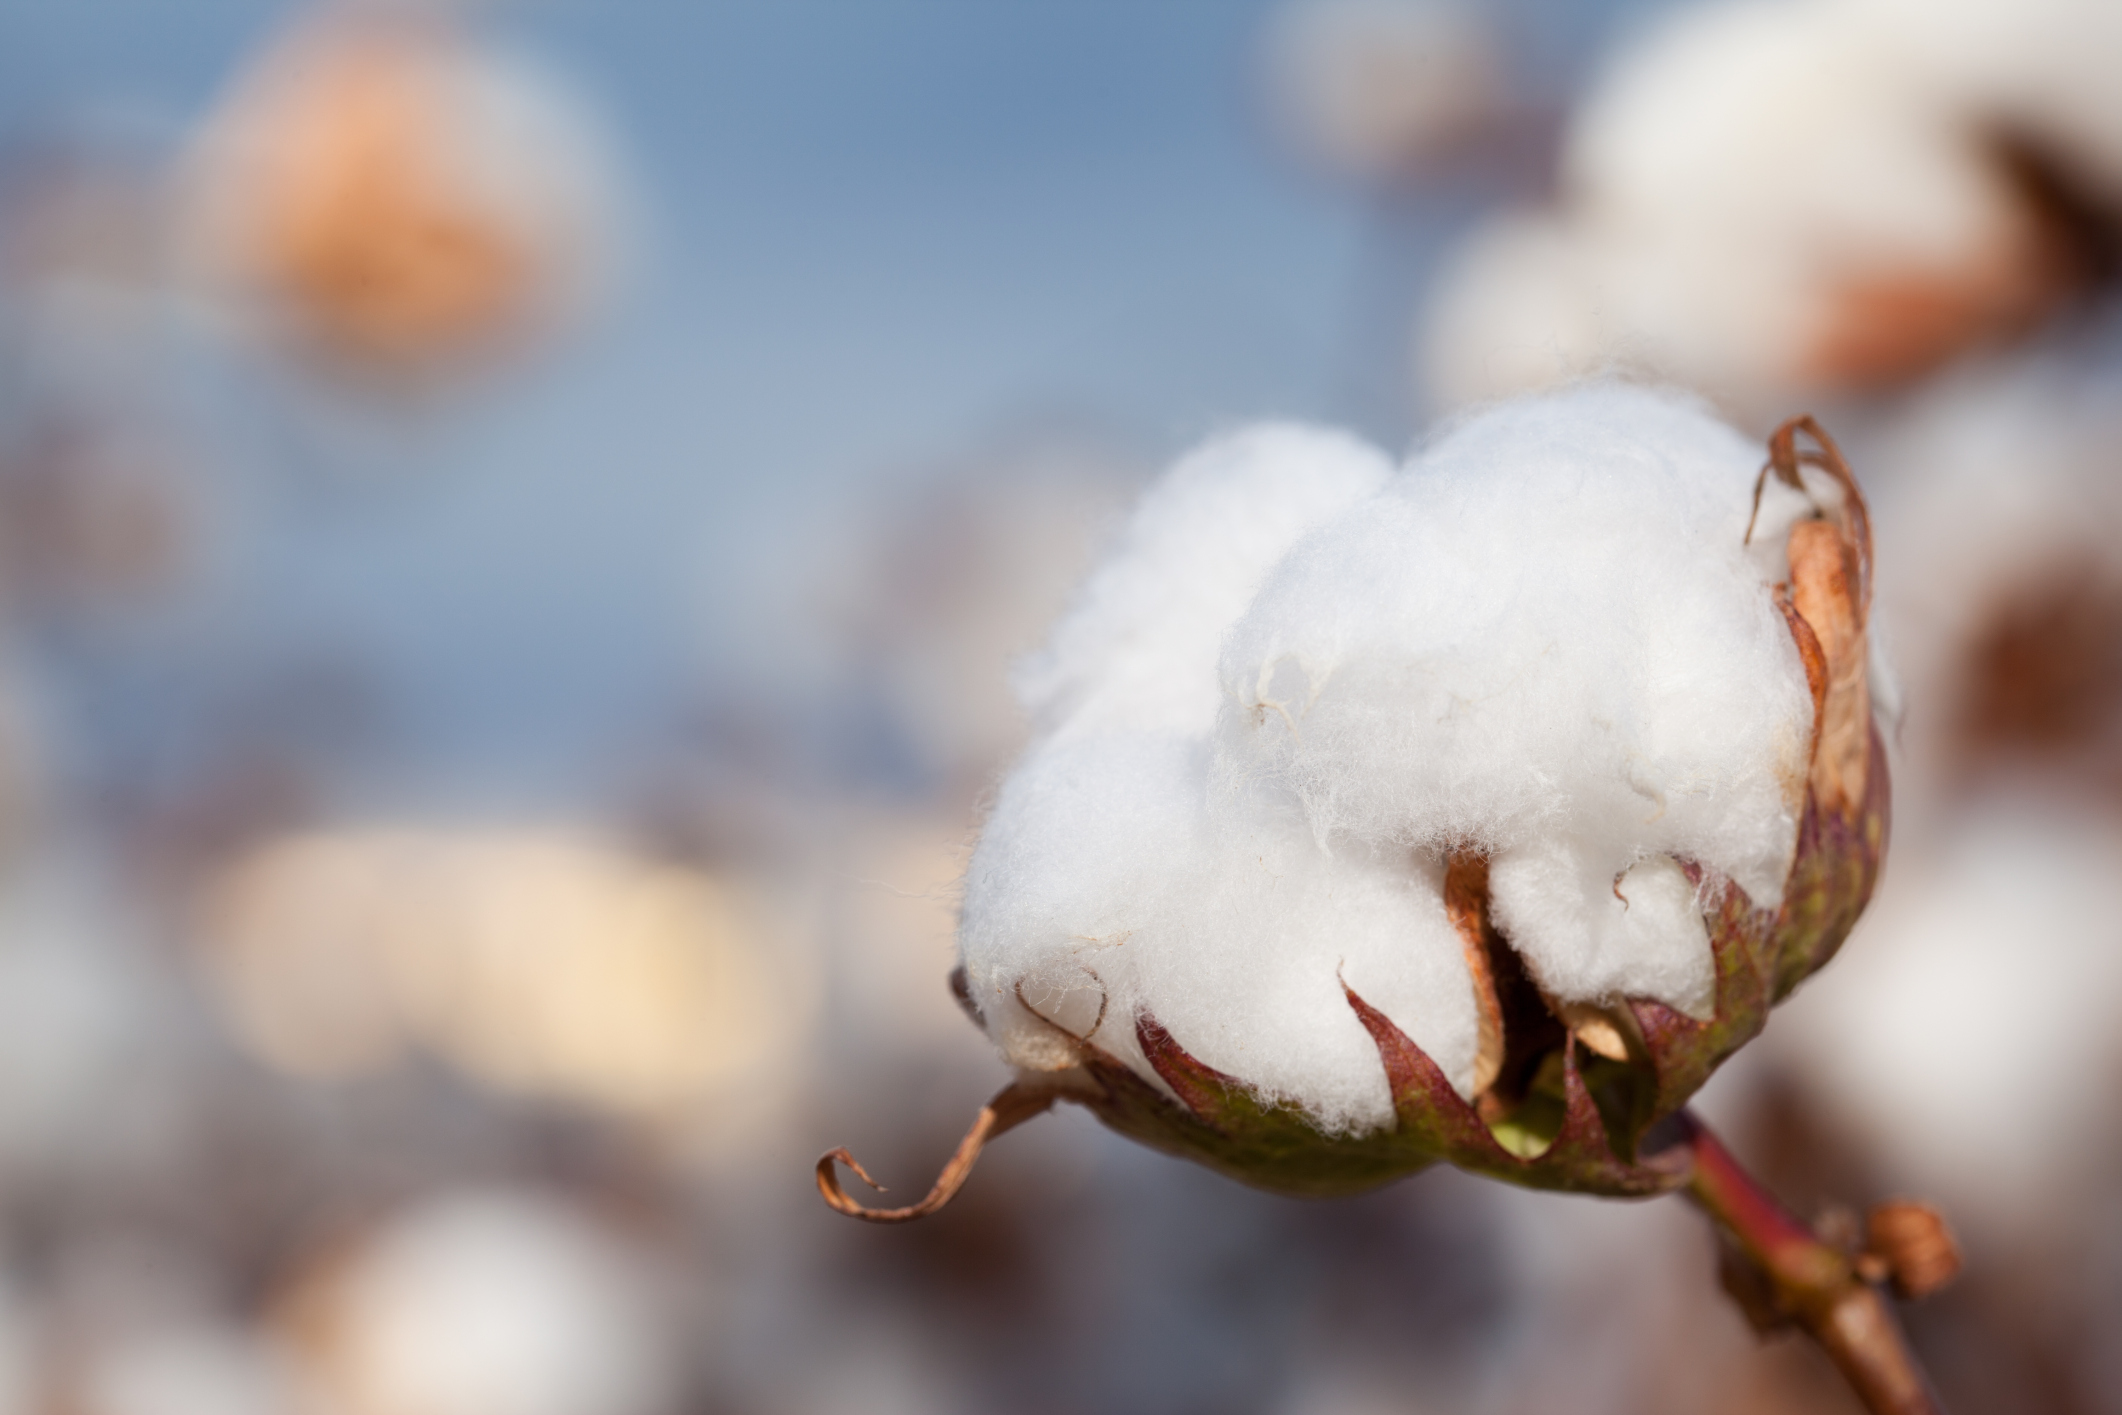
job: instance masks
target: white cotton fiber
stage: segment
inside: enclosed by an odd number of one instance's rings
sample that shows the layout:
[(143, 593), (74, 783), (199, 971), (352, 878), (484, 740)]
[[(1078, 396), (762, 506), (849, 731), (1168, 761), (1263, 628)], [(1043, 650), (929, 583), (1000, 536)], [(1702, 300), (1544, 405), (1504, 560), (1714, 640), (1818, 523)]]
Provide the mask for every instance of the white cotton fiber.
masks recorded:
[(297, 1408), (323, 1415), (665, 1415), (679, 1406), (677, 1349), (656, 1309), (656, 1274), (635, 1248), (581, 1207), (539, 1194), (488, 1189), (430, 1199), (382, 1228), (313, 1277), (302, 1312), (312, 1320), (287, 1322), (282, 1334), (304, 1395)]
[(1376, 1047), (1342, 994), (1343, 981), (1413, 1036), (1462, 1089), (1470, 1087), (1478, 1026), (1462, 947), (1442, 907), (1440, 867), (1399, 850), (1323, 852), (1271, 801), (1209, 814), (1206, 743), (1171, 733), (1085, 737), (1035, 750), (1006, 786), (968, 875), (962, 946), (970, 975), (997, 1039), (1014, 1062), (1040, 1070), (1066, 1064), (1068, 1048), (1047, 1017), (1081, 1036), (1105, 1013), (1092, 1041), (1140, 1065), (1133, 1017), (1146, 1009), (1195, 1057), (1270, 1094), (1298, 1100), (1334, 1129), (1375, 1128), (1390, 1119), (1390, 1100)]
[(1679, 854), (1732, 877), (1762, 906), (1778, 903), (1793, 849), (1810, 733), (1810, 693), (1787, 627), (1742, 544), (1760, 452), (1688, 401), (1619, 386), (1598, 386), (1495, 410), (1466, 424), (1421, 457), (1384, 492), (1306, 540), (1283, 562), (1227, 640), (1220, 670), (1229, 699), (1219, 739), (1219, 779), (1276, 782), (1301, 800), (1315, 837), (1440, 851), (1469, 846), (1494, 854), (1494, 905), (1547, 987), (1569, 1000), (1645, 994), (1694, 1012), (1708, 1004), (1709, 952), (1692, 896), (1648, 875), (1615, 893), (1615, 881), (1647, 859)]
[(1614, 285), (1626, 276), (1588, 234), (1557, 214), (1544, 212), (1506, 217), (1479, 229), (1444, 262), (1419, 340), (1419, 375), (1431, 399), (1443, 407), (1467, 407), (1500, 396), (1563, 386), (1583, 378), (1656, 365), (1657, 349), (1642, 338), (1625, 299), (1618, 298)]
[(1999, 153), (1991, 130), (1912, 56), (1912, 39), (1865, 8), (1889, 0), (1730, 0), (1680, 11), (1619, 59), (1571, 119), (1562, 154), (1557, 209), (1478, 230), (1439, 280), (1439, 297), (1421, 336), (1423, 375), (1437, 399), (1452, 406), (1620, 366), (1679, 381), (1767, 419), (1818, 393), (1888, 384), (2032, 321), (2053, 297), (2050, 234)]
[(1903, 57), (1907, 37), (1838, 0), (1726, 0), (1682, 13), (1617, 64), (1571, 122), (1561, 174), (1573, 197), (1605, 218), (1648, 226), (1690, 220), (1743, 237), (1747, 224), (1798, 258), (1826, 266), (1891, 251), (1918, 265), (1955, 261), (1968, 234), (1993, 222), (2009, 191), (1966, 125)]
[[(1195, 1057), (1342, 1130), (1388, 1124), (1391, 1104), (1375, 1044), (1346, 1004), (1343, 982), (1389, 1016), (1468, 1092), (1479, 1039), (1472, 979), (1442, 896), (1446, 855), (1462, 847), (1490, 854), (1494, 915), (1550, 993), (1567, 1002), (1650, 996), (1699, 1015), (1710, 1006), (1710, 952), (1696, 889), (1678, 859), (1735, 879), (1763, 906), (1779, 900), (1795, 842), (1811, 726), (1807, 680), (1767, 583), (1783, 573), (1777, 553), (1742, 548), (1761, 453), (1688, 400), (1606, 384), (1490, 410), (1390, 476), (1376, 453), (1332, 435), (1283, 427), (1237, 436), (1185, 461), (1156, 488), (1024, 682), (1043, 734), (1003, 785), (967, 876), (960, 948), (989, 1029), (1013, 1064), (1038, 1071), (1070, 1066), (1084, 1037), (1150, 1074), (1134, 1036), (1137, 1017), (1151, 1013)], [(1771, 497), (1761, 539), (1780, 547), (1795, 501)]]
[(1714, 1012), (1714, 975), (1707, 931), (1691, 880), (1671, 856), (1658, 856), (1630, 863), (1618, 877), (1614, 865), (1621, 856), (1610, 839), (1579, 837), (1542, 839), (1499, 853), (1492, 862), (1490, 881), (1494, 919), (1552, 994), (1572, 1002), (1630, 996), (1657, 998), (1706, 1021)]
[(1506, 115), (1509, 100), (1502, 43), (1494, 17), (1468, 0), (1290, 0), (1270, 24), (1267, 51), (1274, 99), (1293, 137), (1325, 166), (1371, 180), (1402, 177), (1448, 161)]
[(1248, 603), (1259, 582), (1298, 537), (1382, 487), (1393, 469), (1383, 453), (1342, 432), (1290, 424), (1267, 424), (1216, 439), (1185, 458), (1148, 490), (1107, 559), (1057, 626), (1047, 647), (1021, 665), (1014, 681), (1040, 732), (1117, 728), (1199, 732), (1212, 722), (1219, 701), (1213, 665), (1222, 634)]
[(2122, 89), (2113, 80), (2122, 58), (2122, 7), (2111, 0), (1839, 0), (1894, 35), (1910, 63), (1967, 112), (2037, 149), (2087, 194), (2111, 206), (2122, 202)]

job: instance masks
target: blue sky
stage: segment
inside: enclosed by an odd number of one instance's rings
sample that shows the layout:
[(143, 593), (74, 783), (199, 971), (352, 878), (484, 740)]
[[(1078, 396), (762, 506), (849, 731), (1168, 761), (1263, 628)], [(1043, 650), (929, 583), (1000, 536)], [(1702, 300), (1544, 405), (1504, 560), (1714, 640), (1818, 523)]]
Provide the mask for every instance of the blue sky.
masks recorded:
[[(1383, 222), (1364, 200), (1284, 161), (1260, 115), (1257, 50), (1267, 0), (537, 0), (482, 12), (493, 34), (555, 68), (598, 109), (636, 189), (644, 254), (618, 306), (574, 344), (408, 429), (338, 410), (324, 417), (284, 379), (219, 351), (182, 346), (168, 380), (202, 476), (229, 508), (219, 565), (160, 646), (97, 646), (69, 658), (78, 694), (127, 697), (108, 732), (162, 731), (311, 654), (358, 661), (387, 708), (389, 758), (409, 777), (494, 776), (566, 789), (666, 722), (686, 697), (773, 678), (775, 646), (829, 526), (908, 477), (1022, 424), (1075, 424), (1156, 460), (1212, 428), (1262, 414), (1334, 418), (1395, 442), (1410, 432), (1398, 395), (1397, 302), (1420, 274), (1419, 233), (1448, 228), (1453, 212)], [(0, 4), (0, 138), (13, 146), (89, 124), (168, 146), (289, 7), (241, 0), (8, 0)], [(1530, 0), (1509, 7), (1551, 70), (1579, 68), (1615, 6)], [(150, 684), (168, 689), (168, 713), (136, 710)]]

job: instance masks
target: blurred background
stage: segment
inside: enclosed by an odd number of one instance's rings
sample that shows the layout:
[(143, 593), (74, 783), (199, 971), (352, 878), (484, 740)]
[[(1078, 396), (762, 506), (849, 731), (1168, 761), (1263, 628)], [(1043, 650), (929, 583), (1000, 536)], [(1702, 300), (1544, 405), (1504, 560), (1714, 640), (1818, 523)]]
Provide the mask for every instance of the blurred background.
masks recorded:
[(1966, 1276), (1910, 1317), (1950, 1405), (1980, 1411), (2122, 1411), (2122, 597), (2121, 12), (2104, 0), (638, 0), (0, 0), (0, 1415), (797, 1415), (804, 1412), (1798, 1412), (1855, 1408), (1808, 1347), (1756, 1341), (1714, 1287), (1709, 1237), (1688, 1211), (1517, 1194), (1442, 1171), (1356, 1202), (1278, 1201), (1127, 1145), (1073, 1111), (1011, 1136), (946, 1215), (903, 1230), (852, 1225), (817, 1202), (809, 1163), (844, 1142), (899, 1192), (923, 1187), (1001, 1071), (947, 994), (956, 877), (1021, 724), (1005, 684), (1146, 477), (1196, 439), (1258, 416), (1327, 419), (1402, 451), (1461, 406), (1598, 372), (1685, 382), (1755, 433), (1810, 410), (1839, 435), (1875, 499), (1882, 625), (1900, 684), (1895, 855), (1850, 948), (1706, 1094), (1737, 1149), (1802, 1210), (1916, 1193), (1945, 1205), (1969, 1250)]

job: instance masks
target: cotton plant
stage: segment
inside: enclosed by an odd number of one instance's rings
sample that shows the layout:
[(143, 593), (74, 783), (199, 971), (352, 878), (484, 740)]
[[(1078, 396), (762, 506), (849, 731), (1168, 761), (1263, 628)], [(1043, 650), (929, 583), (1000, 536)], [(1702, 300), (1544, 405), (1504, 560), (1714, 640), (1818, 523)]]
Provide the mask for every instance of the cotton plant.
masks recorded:
[(841, 1188), (836, 1150), (818, 1163), (819, 1188), (837, 1209), (873, 1221), (917, 1219), (949, 1201), (988, 1140), (1065, 1100), (1132, 1138), (1277, 1193), (1321, 1197), (1361, 1192), (1443, 1162), (1517, 1185), (1631, 1199), (1685, 1191), (1718, 1222), (1751, 1315), (1812, 1330), (1877, 1410), (1925, 1410), (1928, 1398), (1876, 1284), (1892, 1279), (1912, 1293), (1950, 1271), (1950, 1239), (1927, 1209), (1882, 1213), (1873, 1248), (1827, 1242), (1774, 1205), (1685, 1107), (1690, 1097), (1841, 944), (1869, 897), (1886, 845), (1889, 789), (1871, 682), (1871, 532), (1864, 498), (1835, 446), (1809, 418), (1785, 424), (1762, 452), (1687, 396), (1619, 384), (1596, 384), (1491, 408), (1445, 431), (1403, 466), (1335, 431), (1270, 424), (1211, 441), (1157, 481), (1017, 685), (1037, 735), (1000, 787), (966, 876), (955, 993), (1016, 1075), (985, 1109), (928, 1198), (902, 1209), (865, 1209)]
[(1448, 264), (1417, 340), (1422, 382), (1443, 405), (1458, 405), (1622, 367), (1680, 381), (1764, 422), (1792, 403), (1901, 388), (1971, 352), (2016, 341), (2084, 293), (2105, 270), (2122, 191), (2122, 147), (2112, 138), (2110, 73), (2122, 26), (2091, 16), (2099, 0), (2050, 0), (2029, 9), (1973, 0), (1935, 7), (1906, 0), (1722, 0), (1682, 11), (1621, 55), (1570, 118), (1560, 155), (1557, 199), (1543, 210), (1507, 215), (1476, 231)]

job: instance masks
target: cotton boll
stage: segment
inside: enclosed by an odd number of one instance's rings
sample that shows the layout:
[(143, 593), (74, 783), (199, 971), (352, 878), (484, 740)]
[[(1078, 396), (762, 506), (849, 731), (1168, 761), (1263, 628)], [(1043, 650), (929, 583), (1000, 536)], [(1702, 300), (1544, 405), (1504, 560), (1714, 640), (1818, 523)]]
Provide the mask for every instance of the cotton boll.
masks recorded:
[(1748, 221), (1765, 223), (1776, 236), (1813, 225), (1832, 251), (1891, 239), (1910, 254), (1950, 255), (1966, 226), (1982, 224), (1999, 193), (1996, 184), (1951, 142), (1950, 120), (1892, 56), (1894, 36), (1876, 31), (1846, 8), (1817, 0), (1737, 0), (1687, 11), (1618, 63), (1572, 122), (1563, 179), (1588, 210), (1646, 224), (1688, 216), (1733, 229)]
[(1364, 178), (1389, 178), (1436, 165), (1479, 136), (1507, 108), (1500, 39), (1479, 9), (1458, 0), (1298, 0), (1285, 7), (1270, 30), (1268, 55), (1277, 105), (1294, 136), (1326, 165)]
[(644, 856), (596, 831), (552, 825), (544, 828), (348, 828), (279, 836), (229, 864), (206, 893), (196, 931), (206, 976), (235, 1037), (249, 1053), (280, 1071), (315, 1079), (355, 1077), (388, 1068), (415, 1042), (432, 1049), (487, 1085), (666, 1126), (698, 1106), (759, 1088), (800, 1032), (807, 999), (800, 970), (767, 966), (774, 932), (745, 890), (698, 870)]
[[(1745, 314), (1745, 286), (1768, 295), (1796, 316), (1795, 343), (1766, 345), (1763, 372), (1787, 382), (1831, 386), (1890, 381), (2038, 309), (2048, 294), (2043, 221), (1975, 123), (1941, 99), (1901, 57), (1902, 37), (1826, 0), (1753, 0), (1691, 12), (1623, 63), (1575, 119), (1564, 160), (1564, 181), (1585, 221), (1646, 245), (1645, 260), (1665, 264), (1678, 248), (1699, 259), (1667, 268), (1688, 284), (1664, 314), (1675, 329), (1674, 352), (1712, 375), (1745, 370), (1747, 337), (1774, 333), (1734, 320), (1719, 333), (1708, 323), (1719, 313)], [(1702, 328), (1687, 327), (1698, 299)]]
[[(1101, 622), (1129, 635), (1183, 601), (1139, 564), (1178, 565), (1248, 517), (1200, 518), (1168, 551), (1125, 542), (1112, 572), (1073, 621), (1072, 700), (1049, 699), (1045, 731), (1003, 784), (965, 880), (958, 989), (1019, 1075), (986, 1109), (960, 1156), (1060, 1099), (1084, 1105), (1117, 1131), (1279, 1193), (1357, 1193), (1441, 1160), (1530, 1186), (1635, 1197), (1672, 1190), (1686, 1173), (1648, 1132), (1765, 1023), (1777, 996), (1833, 956), (1869, 896), (1884, 848), (1889, 789), (1867, 689), (1870, 536), (1861, 493), (1836, 447), (1809, 418), (1786, 424), (1761, 455), (1688, 397), (1611, 383), (1496, 407), (1451, 429), (1403, 470), (1264, 556), (1256, 591), (1228, 578), (1222, 612), (1180, 612), (1163, 718), (1109, 711), (1098, 696), (1131, 667), (1090, 638)], [(918, 1217), (949, 1199), (962, 1166), (917, 1206), (867, 1210), (836, 1182), (837, 1151), (820, 1161), (820, 1189), (839, 1211), (886, 1222)], [(1618, 1118), (1591, 1100), (1612, 1066), (1657, 1090), (1656, 1107)]]
[(205, 125), (180, 178), (186, 264), (209, 293), (350, 372), (431, 375), (550, 331), (587, 308), (610, 274), (618, 202), (612, 165), (581, 106), (538, 69), (467, 40), (433, 7), (370, 5), (324, 10), (266, 50)]
[(583, 1213), (554, 1199), (497, 1190), (451, 1195), (405, 1214), (335, 1264), (325, 1264), (281, 1306), (280, 1331), (307, 1397), (304, 1408), (330, 1415), (662, 1415), (676, 1406), (676, 1367), (655, 1309), (648, 1268), (637, 1253)]
[(1475, 418), (1420, 457), (1384, 492), (1296, 546), (1226, 641), (1219, 778), (1279, 783), (1297, 796), (1317, 839), (1442, 851), (1473, 846), (1497, 854), (1497, 907), (1529, 930), (1513, 942), (1592, 999), (1631, 991), (1697, 1010), (1707, 947), (1692, 971), (1669, 966), (1680, 919), (1654, 924), (1670, 888), (1643, 889), (1643, 920), (1620, 923), (1610, 937), (1660, 941), (1659, 958), (1598, 964), (1600, 927), (1574, 928), (1583, 879), (1615, 880), (1645, 859), (1676, 854), (1733, 877), (1760, 906), (1777, 903), (1791, 859), (1811, 729), (1809, 689), (1787, 628), (1742, 545), (1759, 457), (1694, 404), (1614, 385), (1591, 388)]
[(1034, 1070), (1066, 1067), (1074, 1052), (1061, 1027), (1150, 1072), (1131, 1033), (1136, 1014), (1148, 1012), (1195, 1056), (1268, 1094), (1301, 1103), (1329, 1130), (1372, 1129), (1389, 1121), (1392, 1107), (1374, 1044), (1346, 1003), (1345, 981), (1417, 1039), (1461, 1089), (1470, 1091), (1477, 1038), (1474, 996), (1460, 941), (1443, 909), (1441, 869), (1395, 850), (1325, 853), (1273, 801), (1227, 802), (1210, 818), (1205, 743), (1171, 734), (1076, 737), (1035, 751), (1006, 784), (968, 873), (961, 944), (974, 996), (1009, 1059)]
[(1906, 38), (1857, 7), (1828, 0), (1741, 0), (1684, 11), (1616, 65), (1573, 118), (1562, 161), (1563, 204), (1547, 225), (1477, 234), (1422, 337), (1424, 366), (1437, 392), (1450, 400), (1539, 387), (1602, 365), (1634, 368), (1699, 387), (1733, 408), (1770, 418), (1800, 398), (1893, 386), (1971, 349), (2016, 334), (2054, 308), (2082, 276), (2072, 238), (2006, 158), (1998, 136), (1905, 57)]
[[(1918, 704), (1904, 737), (1916, 790), (1936, 789), (1975, 767), (2039, 768), (2059, 786), (2104, 789), (2122, 758), (2113, 705), (2122, 700), (2122, 660), (2114, 627), (2122, 604), (2122, 495), (2113, 483), (2113, 452), (2122, 424), (2115, 410), (2112, 372), (2071, 368), (2050, 354), (1964, 370), (1910, 402), (1868, 439), (1867, 462), (1884, 473), (1878, 504), (1883, 531), (1880, 600)], [(1918, 829), (1928, 814), (1920, 809), (1909, 818)]]
[(1200, 731), (1213, 721), (1219, 699), (1213, 669), (1219, 641), (1278, 557), (1303, 534), (1378, 489), (1392, 473), (1385, 455), (1345, 433), (1298, 425), (1268, 424), (1221, 437), (1185, 458), (1145, 494), (1104, 565), (1095, 572), (1042, 651), (1019, 666), (1015, 684), (1038, 729)]
[(67, 1407), (89, 1415), (290, 1415), (298, 1408), (275, 1351), (241, 1328), (194, 1320), (190, 1322), (161, 1324), (100, 1345), (86, 1363)]
[(1445, 263), (1436, 281), (1437, 295), (1418, 338), (1417, 370), (1432, 400), (1445, 407), (1469, 406), (1519, 392), (1557, 387), (1592, 376), (1629, 370), (1638, 361), (1633, 346), (1641, 341), (1617, 319), (1616, 303), (1605, 287), (1611, 279), (1596, 245), (1574, 226), (1550, 213), (1508, 217), (1476, 231)]
[(2108, 207), (2122, 207), (2122, 95), (2113, 82), (2114, 67), (2122, 58), (2122, 10), (2101, 0), (1845, 0), (1897, 36), (1910, 63), (1956, 102), (2036, 149)]
[(2062, 1187), (2083, 1178), (2116, 1133), (2099, 1101), (2122, 1062), (2115, 1043), (2118, 998), (2122, 998), (2122, 828), (2109, 814), (2026, 798), (1997, 801), (1958, 815), (1936, 847), (1899, 862), (1843, 962), (1799, 994), (1769, 1037), (1768, 1057), (1795, 1071), (1833, 1112), (1878, 1143), (1898, 1182), (1943, 1201), (1957, 1220), (2023, 1234), (2047, 1221)]

